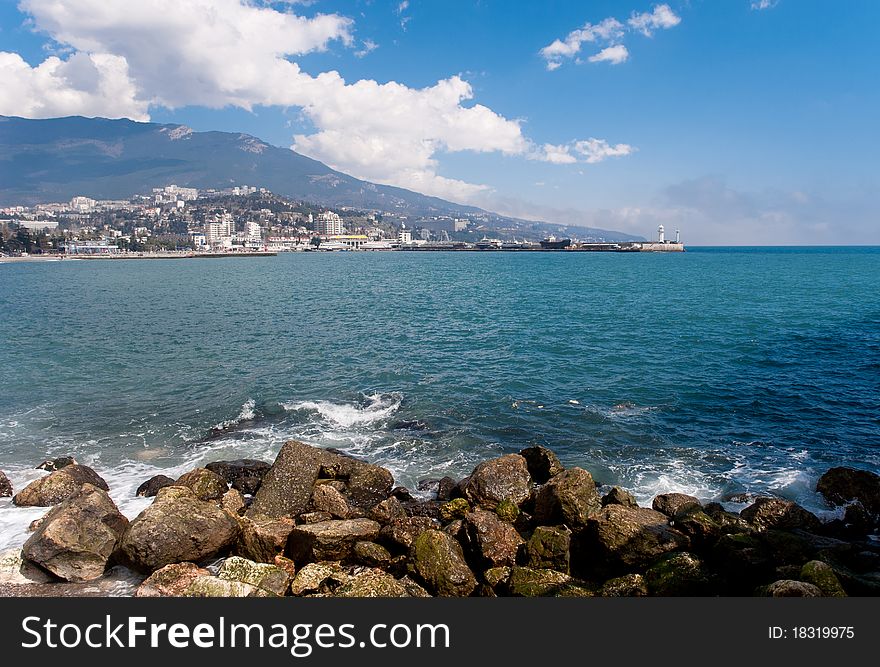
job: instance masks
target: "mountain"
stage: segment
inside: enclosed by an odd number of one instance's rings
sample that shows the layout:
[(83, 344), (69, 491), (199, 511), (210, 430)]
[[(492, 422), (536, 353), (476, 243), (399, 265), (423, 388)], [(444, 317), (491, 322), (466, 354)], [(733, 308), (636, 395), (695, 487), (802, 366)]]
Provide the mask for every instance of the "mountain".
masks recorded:
[[(0, 206), (67, 201), (78, 194), (97, 199), (125, 199), (134, 194), (149, 194), (152, 188), (172, 184), (203, 189), (248, 185), (264, 187), (280, 195), (329, 206), (346, 206), (397, 212), (414, 217), (436, 215), (479, 215), (487, 212), (397, 187), (375, 184), (349, 176), (287, 148), (275, 147), (247, 134), (220, 132), (196, 132), (185, 126), (96, 118), (72, 117), (39, 120), (0, 116)], [(550, 232), (570, 228), (492, 215), (493, 227)], [(582, 236), (601, 237), (612, 241), (638, 239), (623, 233), (579, 228)]]

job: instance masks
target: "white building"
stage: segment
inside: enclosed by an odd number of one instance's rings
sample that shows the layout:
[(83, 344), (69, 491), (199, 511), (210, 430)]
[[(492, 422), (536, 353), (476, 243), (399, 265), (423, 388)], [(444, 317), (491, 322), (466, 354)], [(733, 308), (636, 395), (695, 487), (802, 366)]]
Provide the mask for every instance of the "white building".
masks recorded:
[(316, 230), (318, 234), (326, 236), (333, 236), (342, 235), (344, 231), (341, 217), (336, 213), (332, 211), (326, 211), (318, 215), (316, 223)]
[(462, 232), (467, 230), (469, 221), (466, 219), (455, 219), (453, 225), (453, 232)]
[(224, 213), (220, 219), (206, 223), (205, 228), (205, 235), (208, 245), (228, 247), (232, 245), (232, 240), (234, 233), (234, 223), (232, 215), (228, 213)]
[(93, 211), (96, 204), (96, 200), (82, 196), (75, 196), (70, 201), (70, 208), (77, 213), (89, 213)]
[(412, 231), (407, 229), (405, 223), (402, 223), (398, 238), (399, 243), (404, 244), (412, 244)]

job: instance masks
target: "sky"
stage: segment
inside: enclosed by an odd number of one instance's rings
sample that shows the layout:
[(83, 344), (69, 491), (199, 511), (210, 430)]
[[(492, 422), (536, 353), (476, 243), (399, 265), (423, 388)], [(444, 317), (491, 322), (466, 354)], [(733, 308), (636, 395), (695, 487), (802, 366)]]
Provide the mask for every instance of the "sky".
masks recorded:
[(652, 238), (659, 223), (679, 230), (690, 244), (880, 244), (880, 28), (880, 3), (875, 0), (644, 0), (514, 2), (495, 0), (0, 0), (0, 114), (38, 118), (79, 115), (186, 124), (194, 129), (246, 132), (276, 145), (291, 148), (359, 178), (399, 186), (523, 218), (619, 230)]

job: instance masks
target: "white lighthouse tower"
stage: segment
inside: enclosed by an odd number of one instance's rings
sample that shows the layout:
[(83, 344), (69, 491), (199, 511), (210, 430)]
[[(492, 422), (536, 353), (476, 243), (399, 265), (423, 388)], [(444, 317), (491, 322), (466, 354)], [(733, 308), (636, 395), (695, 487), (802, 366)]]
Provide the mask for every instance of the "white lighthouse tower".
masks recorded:
[(675, 242), (676, 244), (680, 244), (680, 230), (678, 229), (676, 229), (675, 234)]
[(665, 241), (665, 232), (664, 227), (661, 223), (658, 228), (658, 242), (660, 243), (664, 243)]

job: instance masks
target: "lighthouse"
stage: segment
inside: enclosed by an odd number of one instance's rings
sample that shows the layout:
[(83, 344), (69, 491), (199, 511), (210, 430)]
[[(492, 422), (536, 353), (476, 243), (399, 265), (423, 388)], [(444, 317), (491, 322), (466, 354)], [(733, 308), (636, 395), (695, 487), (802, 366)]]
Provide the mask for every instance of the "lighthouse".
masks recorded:
[(661, 243), (665, 243), (665, 232), (664, 227), (661, 223), (658, 228), (658, 242)]
[(675, 242), (676, 244), (680, 244), (680, 230), (678, 229), (676, 229), (675, 234)]

